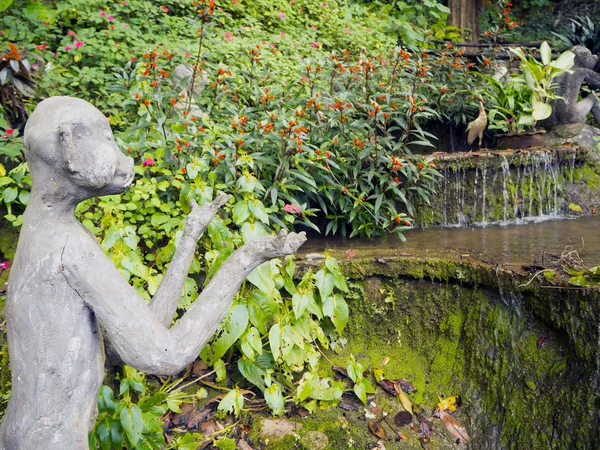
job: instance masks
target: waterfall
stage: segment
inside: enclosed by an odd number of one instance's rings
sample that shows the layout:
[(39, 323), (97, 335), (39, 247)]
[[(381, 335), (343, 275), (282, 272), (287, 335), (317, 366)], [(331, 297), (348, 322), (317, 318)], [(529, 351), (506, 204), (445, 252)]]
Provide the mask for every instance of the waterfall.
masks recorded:
[(509, 201), (508, 186), (508, 181), (510, 178), (510, 165), (506, 157), (502, 154), (502, 161), (501, 165), (503, 180), (503, 220), (506, 224), (508, 222), (508, 218), (507, 211)]
[(569, 202), (565, 197), (572, 190), (563, 188), (562, 183), (568, 184), (576, 168), (577, 157), (573, 154), (568, 154), (562, 159), (555, 150), (534, 149), (529, 151), (503, 152), (491, 152), (487, 154), (467, 155), (461, 158), (448, 157), (447, 165), (443, 166), (444, 161), (440, 161), (440, 169), (444, 177), (440, 181), (430, 205), (417, 206), (417, 210), (422, 209), (430, 212), (423, 215), (428, 219), (420, 221), (427, 226), (460, 226), (498, 224), (506, 224), (516, 221), (546, 220), (559, 216)]

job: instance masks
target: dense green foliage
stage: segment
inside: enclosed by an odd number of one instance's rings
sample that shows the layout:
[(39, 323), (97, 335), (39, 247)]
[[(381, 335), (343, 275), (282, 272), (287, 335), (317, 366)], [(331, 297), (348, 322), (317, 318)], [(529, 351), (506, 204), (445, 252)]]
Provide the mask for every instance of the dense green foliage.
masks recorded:
[[(53, 2), (16, 0), (0, 19), (0, 32), (11, 45), (0, 58), (0, 163), (1, 215), (18, 227), (32, 184), (21, 151), (23, 121), (39, 99), (53, 95), (72, 95), (91, 101), (110, 118), (119, 146), (135, 160), (136, 180), (125, 194), (86, 201), (77, 207), (78, 216), (141, 296), (148, 300), (156, 291), (171, 258), (192, 198), (201, 204), (211, 201), (220, 190), (232, 198), (202, 238), (179, 304), (183, 313), (233, 250), (253, 238), (285, 228), (312, 229), (327, 234), (370, 236), (387, 232), (400, 232), (412, 226), (415, 197), (426, 202), (439, 175), (431, 158), (412, 154), (412, 147), (434, 147), (435, 138), (426, 128), (432, 120), (467, 124), (476, 113), (473, 93), (486, 88), (486, 79), (473, 72), (489, 75), (500, 65), (491, 55), (469, 60), (450, 45), (438, 48), (424, 41), (428, 38), (457, 38), (457, 30), (446, 26), (448, 9), (436, 1), (390, 3), (300, 0), (167, 1), (161, 4), (143, 0), (101, 2), (76, 0)], [(312, 410), (337, 402), (344, 389), (343, 384), (318, 374), (321, 349), (338, 345), (350, 313), (343, 295), (347, 287), (335, 259), (325, 258), (323, 266), (295, 281), (293, 258), (264, 264), (251, 274), (216, 336), (199, 356), (214, 370), (227, 391), (218, 406), (221, 413), (239, 414), (244, 407), (243, 386), (259, 390), (272, 413), (281, 415), (290, 401)], [(117, 397), (107, 385), (100, 391), (100, 417), (91, 439), (93, 447), (157, 448), (163, 440), (158, 419), (167, 409), (176, 412), (183, 395), (170, 385), (149, 393), (141, 375), (126, 367)], [(371, 387), (357, 362), (348, 366), (357, 396), (364, 402)], [(195, 436), (183, 436), (179, 448), (194, 448)]]

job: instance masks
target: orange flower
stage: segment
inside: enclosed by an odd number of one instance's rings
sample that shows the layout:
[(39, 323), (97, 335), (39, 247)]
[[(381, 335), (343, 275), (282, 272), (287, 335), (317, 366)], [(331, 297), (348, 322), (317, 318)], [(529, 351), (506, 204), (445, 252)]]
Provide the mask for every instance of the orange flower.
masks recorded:
[(13, 60), (17, 61), (21, 60), (21, 56), (16, 45), (13, 43), (8, 42), (8, 46), (9, 48), (9, 52), (1, 56), (1, 59), (8, 60)]

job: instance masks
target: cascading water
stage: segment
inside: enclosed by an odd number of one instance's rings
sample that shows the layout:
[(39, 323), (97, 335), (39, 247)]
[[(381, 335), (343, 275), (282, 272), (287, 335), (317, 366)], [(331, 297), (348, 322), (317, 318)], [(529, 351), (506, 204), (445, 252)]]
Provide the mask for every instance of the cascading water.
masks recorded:
[(565, 192), (572, 181), (577, 161), (576, 148), (569, 153), (564, 149), (560, 155), (558, 151), (546, 149), (528, 151), (506, 152), (472, 155), (468, 154), (460, 159), (449, 159), (445, 166), (440, 164), (443, 178), (435, 188), (437, 194), (432, 198), (431, 206), (417, 204), (417, 210), (430, 210), (420, 216), (420, 222), (423, 227), (436, 226), (457, 226), (503, 224), (524, 220), (529, 221), (547, 220), (568, 212)]

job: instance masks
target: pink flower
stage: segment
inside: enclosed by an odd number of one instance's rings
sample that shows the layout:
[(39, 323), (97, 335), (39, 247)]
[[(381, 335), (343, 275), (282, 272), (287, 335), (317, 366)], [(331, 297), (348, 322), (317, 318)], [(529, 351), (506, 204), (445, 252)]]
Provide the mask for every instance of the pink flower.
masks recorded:
[(310, 45), (312, 46), (310, 47), (320, 48), (320, 43), (316, 42), (312, 42)]
[(39, 50), (45, 50), (47, 46), (46, 44), (44, 44), (36, 46), (36, 49)]
[(109, 21), (110, 21), (114, 20), (114, 16), (110, 15), (107, 17), (108, 22)]
[(75, 36), (76, 34), (76, 32), (74, 31), (69, 31), (68, 30), (67, 35), (71, 36)]
[(106, 12), (105, 11), (101, 11), (100, 14), (102, 17), (106, 16)]
[(285, 19), (286, 15), (280, 10), (278, 10), (277, 17), (280, 19)]
[(344, 30), (346, 34), (351, 34), (351, 32), (349, 28), (347, 27), (346, 26)]
[(280, 32), (280, 34), (278, 34), (282, 37), (286, 35), (285, 34), (284, 32)]
[(230, 41), (236, 36), (228, 32), (225, 32), (224, 35), (225, 40)]
[(302, 212), (300, 208), (296, 205), (287, 204), (285, 205), (284, 206), (284, 211), (288, 212), (289, 213), (301, 214)]
[(237, 5), (237, 0), (232, 0), (232, 4), (235, 5)]
[(306, 76), (302, 76), (304, 77), (301, 77), (300, 82), (303, 83), (307, 81), (307, 77)]
[(316, 31), (317, 30), (319, 29), (315, 26), (313, 25), (310, 25), (311, 28)]
[(126, 1), (122, 1), (121, 3), (122, 5), (126, 5), (128, 3)]
[(6, 130), (6, 134), (8, 135), (12, 135), (14, 132), (14, 130), (9, 128), (9, 129)]
[(66, 47), (65, 45), (65, 50), (68, 51), (70, 51), (72, 48), (72, 46), (68, 45)]
[(151, 166), (155, 164), (155, 160), (152, 158), (148, 158), (142, 162), (142, 166), (145, 167)]
[(0, 262), (0, 269), (4, 270), (9, 268), (10, 266), (9, 262), (7, 261), (3, 261), (5, 262)]
[(84, 42), (82, 41), (77, 41), (75, 44), (75, 48), (79, 48), (83, 46), (84, 44)]
[(322, 3), (322, 7), (327, 7), (327, 3)]
[(169, 8), (163, 5), (161, 5), (160, 8), (163, 12), (168, 13), (170, 11)]

